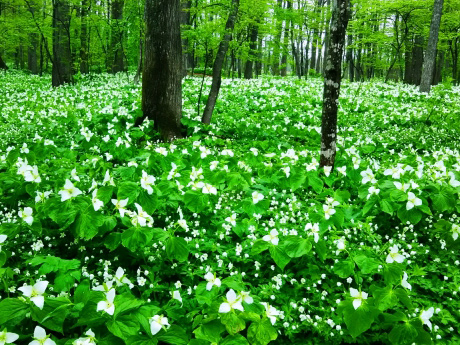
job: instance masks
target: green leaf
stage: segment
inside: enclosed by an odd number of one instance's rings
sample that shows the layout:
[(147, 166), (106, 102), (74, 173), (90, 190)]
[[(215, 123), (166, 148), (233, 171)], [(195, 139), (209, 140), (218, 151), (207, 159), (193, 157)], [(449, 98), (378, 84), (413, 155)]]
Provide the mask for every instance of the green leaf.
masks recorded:
[(4, 252), (0, 252), (0, 267), (1, 267), (6, 263), (7, 257), (6, 253)]
[(381, 201), (380, 199), (380, 209), (384, 212), (391, 215), (393, 214), (394, 210), (392, 205), (391, 202), (386, 199), (382, 199)]
[(358, 255), (353, 258), (355, 262), (358, 266), (363, 274), (369, 274), (377, 272), (378, 266), (379, 268), (380, 263), (377, 259), (370, 258), (363, 254), (360, 255)]
[(297, 258), (309, 253), (312, 248), (312, 245), (310, 240), (302, 238), (298, 236), (287, 236), (284, 241), (283, 243), (284, 249), (287, 255), (292, 258)]
[(122, 234), (117, 232), (112, 232), (106, 237), (104, 241), (104, 245), (111, 251), (115, 250), (121, 244), (122, 240)]
[(129, 203), (133, 203), (139, 195), (139, 191), (138, 184), (134, 182), (122, 182), (118, 187), (118, 191), (117, 196), (119, 200), (129, 198)]
[(139, 195), (138, 201), (141, 206), (147, 213), (152, 214), (156, 210), (157, 206), (157, 196), (158, 195), (154, 194), (149, 195), (145, 190), (142, 190)]
[(340, 261), (334, 264), (333, 271), (341, 278), (346, 278), (350, 277), (353, 273), (355, 264), (349, 259), (345, 259), (347, 260)]
[(131, 228), (124, 231), (121, 235), (122, 242), (123, 246), (127, 248), (134, 253), (138, 251), (138, 249), (142, 248), (150, 242), (152, 238), (152, 234), (148, 228)]
[(0, 324), (3, 325), (12, 320), (13, 320), (12, 324), (19, 324), (25, 317), (29, 309), (29, 305), (16, 298), (4, 298), (0, 303)]
[(305, 183), (306, 179), (306, 176), (304, 172), (299, 171), (292, 169), (293, 170), (290, 175), (288, 179), (289, 188), (293, 190), (294, 191), (301, 187)]
[(208, 202), (208, 197), (202, 193), (198, 191), (189, 190), (184, 194), (183, 198), (185, 205), (190, 211), (195, 213), (199, 213), (204, 210), (207, 206)]
[(137, 299), (130, 293), (127, 292), (116, 296), (114, 303), (115, 307), (114, 318), (116, 318), (127, 311), (130, 311), (134, 309), (137, 309), (142, 306), (145, 302), (141, 300)]
[(158, 344), (158, 340), (145, 335), (137, 335), (129, 337), (126, 343), (132, 345), (156, 345)]
[(37, 307), (32, 307), (31, 317), (35, 321), (39, 323), (44, 327), (57, 332), (63, 333), (63, 325), (65, 320), (68, 315), (73, 304), (66, 298), (62, 297), (55, 298), (46, 298), (44, 306), (41, 310)]
[(256, 255), (266, 250), (270, 247), (270, 243), (266, 241), (262, 240), (259, 240), (255, 241), (251, 249), (251, 255)]
[(400, 302), (404, 304), (409, 310), (413, 310), (414, 308), (412, 302), (409, 297), (406, 290), (402, 288), (398, 288), (394, 290), (395, 295), (396, 295)]
[(171, 237), (166, 240), (166, 253), (169, 259), (171, 260), (175, 259), (180, 262), (183, 262), (187, 260), (189, 253), (189, 249), (187, 243), (183, 238), (179, 237)]
[(318, 242), (314, 244), (316, 252), (319, 258), (323, 261), (326, 259), (328, 251), (327, 252), (327, 248), (326, 241), (320, 240)]
[(408, 345), (413, 343), (416, 338), (418, 334), (416, 328), (409, 323), (405, 322), (401, 324), (396, 324), (391, 331), (388, 336), (388, 338), (392, 344), (399, 345)]
[(398, 264), (394, 263), (392, 264), (388, 264), (384, 266), (383, 273), (384, 280), (387, 285), (394, 284), (398, 284), (401, 282), (402, 276), (403, 273), (401, 268)]
[(433, 208), (437, 211), (442, 212), (447, 211), (451, 211), (455, 207), (456, 201), (454, 194), (449, 191), (445, 189), (441, 189), (439, 193), (435, 194), (435, 193), (431, 194), (431, 198), (433, 203)]
[(322, 190), (324, 185), (323, 181), (318, 177), (314, 176), (309, 176), (308, 178), (308, 182), (309, 184), (313, 189), (316, 193), (321, 193)]
[(382, 288), (378, 288), (373, 291), (373, 295), (375, 302), (375, 303), (381, 311), (384, 311), (393, 307), (397, 304), (398, 300), (397, 296), (393, 290), (391, 285)]
[(222, 324), (224, 324), (227, 330), (230, 335), (233, 335), (245, 329), (246, 326), (245, 321), (237, 316), (234, 311), (232, 311), (221, 315), (221, 320)]
[(232, 275), (234, 276), (230, 276), (222, 280), (222, 284), (226, 285), (228, 288), (233, 289), (237, 291), (244, 291), (246, 287), (245, 286), (241, 279), (241, 276), (239, 275)]
[(378, 201), (378, 197), (374, 195), (372, 195), (367, 201), (364, 206), (362, 210), (363, 215), (366, 215), (373, 207)]
[(371, 326), (375, 318), (380, 312), (378, 309), (371, 307), (364, 302), (362, 304), (359, 308), (355, 310), (352, 304), (351, 300), (346, 302), (346, 306), (343, 310), (343, 314), (345, 323), (350, 334), (355, 338), (359, 335), (368, 330)]
[(237, 334), (233, 335), (229, 335), (218, 345), (249, 345), (248, 341), (240, 334)]
[(406, 205), (402, 205), (399, 209), (397, 214), (402, 223), (405, 223), (409, 221), (411, 223), (415, 225), (416, 224), (422, 219), (423, 214), (418, 209), (414, 207), (413, 209), (409, 210), (406, 209)]
[(101, 214), (95, 211), (92, 207), (88, 207), (84, 212), (79, 213), (74, 225), (77, 236), (88, 240), (92, 238), (97, 235), (99, 227), (104, 223), (105, 217)]
[(112, 198), (114, 187), (112, 186), (104, 186), (99, 188), (96, 195), (97, 199), (101, 200), (104, 204), (105, 204), (109, 203)]
[(76, 304), (80, 303), (85, 304), (88, 302), (89, 298), (90, 284), (88, 279), (86, 279), (81, 282), (80, 283), (75, 290), (74, 295), (74, 303)]
[(391, 200), (398, 202), (402, 202), (407, 201), (407, 197), (408, 197), (406, 193), (400, 190), (396, 189), (390, 193), (390, 196)]
[(169, 344), (176, 345), (184, 345), (188, 344), (188, 337), (184, 329), (176, 325), (171, 325), (166, 331), (166, 333), (161, 333), (156, 337), (160, 340)]
[(204, 323), (192, 333), (196, 334), (195, 335), (197, 339), (201, 339), (209, 341), (212, 343), (217, 343), (220, 341), (221, 337), (221, 333), (225, 331), (225, 326), (220, 322), (221, 321), (216, 319), (206, 323)]
[(281, 270), (284, 270), (284, 267), (290, 262), (290, 258), (280, 247), (272, 245), (269, 249), (270, 254), (273, 259), (277, 265), (277, 266), (281, 268)]
[(109, 321), (106, 324), (109, 331), (116, 336), (125, 340), (129, 338), (130, 336), (137, 335), (140, 328), (140, 326), (136, 319), (129, 315), (125, 315)]
[(278, 334), (276, 330), (272, 325), (268, 318), (264, 318), (258, 322), (253, 322), (248, 329), (248, 336), (247, 334), (248, 339), (252, 345), (266, 345), (272, 341), (276, 340)]

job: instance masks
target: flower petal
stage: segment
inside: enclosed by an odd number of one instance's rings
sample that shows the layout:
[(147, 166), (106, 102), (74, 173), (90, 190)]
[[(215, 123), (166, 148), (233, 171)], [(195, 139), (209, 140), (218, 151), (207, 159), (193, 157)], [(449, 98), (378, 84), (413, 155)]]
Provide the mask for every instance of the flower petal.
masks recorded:
[(228, 303), (222, 303), (219, 308), (219, 313), (226, 313), (230, 312), (231, 308), (230, 304)]
[(45, 339), (47, 334), (46, 333), (45, 329), (39, 326), (36, 326), (34, 330), (34, 338), (38, 340), (41, 340)]

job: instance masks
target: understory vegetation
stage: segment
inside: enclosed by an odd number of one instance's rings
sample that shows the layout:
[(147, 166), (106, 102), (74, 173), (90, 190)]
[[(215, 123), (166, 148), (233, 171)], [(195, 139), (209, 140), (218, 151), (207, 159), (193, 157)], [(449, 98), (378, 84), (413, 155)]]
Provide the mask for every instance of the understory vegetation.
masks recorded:
[[(16, 344), (53, 340), (57, 344), (204, 344), (432, 344), (459, 344), (460, 238), (460, 88), (442, 84), (434, 87), (430, 95), (419, 93), (415, 86), (379, 82), (343, 83), (338, 116), (337, 156), (334, 170), (318, 168), (323, 80), (263, 77), (255, 80), (224, 80), (211, 126), (203, 126), (197, 104), (201, 78), (186, 77), (183, 82), (184, 138), (169, 144), (161, 143), (150, 121), (133, 127), (140, 112), (140, 87), (132, 85), (125, 74), (84, 75), (76, 85), (51, 89), (50, 77), (38, 77), (13, 71), (0, 77), (0, 297), (0, 344), (14, 339)], [(203, 95), (210, 82), (206, 77)]]

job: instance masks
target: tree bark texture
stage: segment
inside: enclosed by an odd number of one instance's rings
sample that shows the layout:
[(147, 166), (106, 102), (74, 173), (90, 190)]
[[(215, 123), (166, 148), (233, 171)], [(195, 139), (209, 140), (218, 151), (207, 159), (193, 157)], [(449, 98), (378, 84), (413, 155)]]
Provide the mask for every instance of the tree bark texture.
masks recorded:
[(259, 27), (255, 24), (251, 24), (249, 27), (250, 45), (250, 49), (248, 58), (245, 65), (244, 78), (247, 79), (252, 79), (253, 77), (253, 69), (254, 61), (257, 60), (257, 54), (258, 54), (257, 50), (258, 28)]
[[(186, 77), (188, 69), (192, 67), (193, 61), (191, 57), (188, 38), (182, 38), (183, 60), (183, 76)], [(189, 28), (191, 24), (191, 16), (190, 11), (192, 4), (192, 0), (182, 1), (181, 24)]]
[(230, 40), (232, 36), (232, 32), (235, 24), (238, 12), (240, 0), (232, 0), (232, 5), (228, 19), (226, 25), (226, 31), (223, 38), (220, 43), (214, 63), (213, 68), (213, 77), (212, 81), (211, 88), (205, 108), (203, 113), (202, 120), (203, 123), (209, 125), (211, 121), (212, 114), (218, 97), (221, 85), (221, 77), (223, 64), (229, 45)]
[(8, 66), (6, 64), (3, 60), (0, 54), (0, 69), (8, 70)]
[(349, 18), (349, 0), (333, 0), (333, 9), (330, 30), (330, 39), (325, 68), (325, 75), (323, 96), (322, 119), (321, 151), (320, 156), (320, 167), (328, 166), (333, 167), (336, 153), (337, 125), (337, 121), (338, 101), (340, 92), (341, 80), (341, 70), (342, 56), (345, 43), (345, 36)]
[(53, 50), (52, 85), (55, 87), (72, 82), (71, 67), (70, 30), (70, 18), (69, 3), (65, 0), (53, 0)]
[(434, 69), (435, 69), (436, 53), (439, 33), (444, 0), (435, 0), (434, 4), (429, 36), (427, 49), (426, 54), (424, 61), (420, 86), (420, 92), (430, 93), (431, 85)]
[(182, 50), (180, 30), (180, 0), (146, 0), (145, 7), (145, 23), (146, 21), (144, 68), (142, 82), (142, 103), (143, 117), (154, 121), (154, 128), (159, 131), (164, 141), (170, 141), (181, 137), (182, 89)]
[(123, 18), (123, 12), (124, 0), (113, 0), (112, 3), (112, 10), (111, 14), (112, 20), (111, 26), (112, 24), (111, 48), (111, 52), (113, 55), (111, 70), (112, 74), (113, 73), (121, 72), (125, 70), (124, 62), (123, 39), (123, 31), (121, 21)]
[(81, 10), (81, 21), (80, 44), (80, 73), (85, 74), (89, 73), (88, 52), (88, 36), (87, 31), (88, 25), (88, 18), (87, 18), (90, 6), (89, 0), (83, 0)]
[(38, 74), (37, 51), (38, 46), (39, 42), (39, 37), (37, 33), (30, 33), (29, 36), (28, 58), (28, 68), (32, 74)]

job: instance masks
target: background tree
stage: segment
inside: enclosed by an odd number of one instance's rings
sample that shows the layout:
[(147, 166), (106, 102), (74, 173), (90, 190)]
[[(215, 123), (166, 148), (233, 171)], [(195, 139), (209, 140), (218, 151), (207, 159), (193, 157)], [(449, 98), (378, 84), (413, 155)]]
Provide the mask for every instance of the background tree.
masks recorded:
[(144, 69), (142, 83), (142, 102), (143, 118), (137, 121), (137, 125), (145, 118), (153, 120), (155, 129), (159, 131), (163, 140), (170, 141), (181, 137), (182, 91), (182, 51), (180, 29), (180, 0), (146, 0), (145, 7), (146, 36)]
[(337, 126), (337, 122), (338, 100), (340, 92), (342, 67), (341, 69), (343, 51), (345, 43), (345, 38), (349, 17), (349, 0), (333, 0), (332, 5), (333, 9), (330, 30), (330, 40), (326, 57), (323, 98), (321, 133), (321, 143), (320, 166), (324, 167), (326, 166), (333, 167), (336, 154)]
[(73, 82), (72, 81), (72, 60), (70, 42), (70, 7), (67, 0), (53, 0), (53, 50), (52, 73), (52, 84), (54, 87)]

